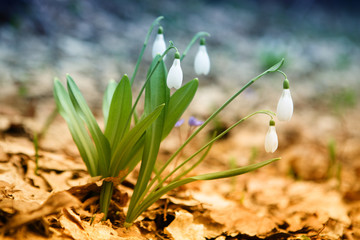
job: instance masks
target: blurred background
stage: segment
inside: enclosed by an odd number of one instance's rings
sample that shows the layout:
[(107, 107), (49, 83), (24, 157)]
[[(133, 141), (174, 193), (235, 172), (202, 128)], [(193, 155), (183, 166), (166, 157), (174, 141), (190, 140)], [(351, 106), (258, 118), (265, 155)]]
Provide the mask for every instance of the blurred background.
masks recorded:
[[(282, 58), (286, 58), (286, 70), (292, 83), (305, 87), (309, 95), (322, 93), (336, 87), (356, 89), (354, 85), (358, 83), (360, 28), (359, 1), (315, 0), (296, 0), (292, 1), (280, 0), (257, 1), (249, 0), (218, 1), (214, 0), (202, 1), (172, 1), (158, 0), (152, 1), (110, 0), (104, 1), (58, 0), (54, 1), (38, 0), (5, 0), (0, 2), (0, 71), (1, 97), (16, 93), (28, 97), (47, 95), (52, 87), (53, 77), (63, 78), (69, 72), (77, 81), (85, 83), (90, 90), (100, 95), (109, 79), (119, 79), (122, 73), (131, 74), (149, 26), (156, 17), (161, 15), (165, 17), (162, 22), (165, 32), (166, 41), (172, 40), (182, 51), (197, 31), (207, 31), (212, 35), (208, 40), (208, 50), (212, 60), (212, 68), (210, 76), (203, 79), (202, 84), (215, 84), (226, 87), (240, 85)], [(184, 64), (185, 79), (196, 77), (192, 65), (197, 46), (194, 46)], [(151, 46), (147, 49), (142, 70), (146, 71), (150, 58)], [(139, 76), (139, 81), (144, 80)]]
[[(148, 29), (152, 21), (159, 16), (166, 17), (161, 21), (166, 41), (172, 40), (181, 52), (197, 31), (206, 31), (212, 35), (206, 40), (212, 66), (209, 76), (196, 76), (193, 66), (197, 45), (193, 47), (182, 63), (185, 82), (195, 77), (200, 78), (200, 89), (190, 109), (191, 113), (202, 119), (206, 118), (212, 110), (249, 80), (283, 58), (287, 59), (283, 69), (288, 75), (295, 104), (294, 119), (289, 123), (279, 125), (280, 149), (285, 154), (289, 146), (296, 143), (300, 147), (287, 155), (309, 154), (302, 157), (309, 168), (309, 157), (316, 158), (316, 154), (321, 155), (320, 165), (315, 165), (315, 170), (324, 163), (331, 165), (331, 149), (336, 149), (336, 154), (342, 154), (342, 162), (353, 162), (359, 155), (359, 145), (358, 107), (360, 66), (360, 2), (355, 0), (342, 1), (332, 0), (242, 0), (224, 1), (210, 0), (196, 1), (190, 0), (176, 1), (154, 0), (109, 0), (105, 1), (87, 0), (3, 0), (0, 4), (0, 115), (16, 114), (36, 118), (46, 118), (54, 107), (52, 92), (53, 78), (57, 77), (64, 81), (67, 72), (74, 78), (95, 112), (100, 111), (102, 94), (109, 79), (119, 80), (124, 73), (131, 75)], [(236, 119), (256, 109), (275, 109), (281, 93), (283, 76), (279, 74), (270, 74), (246, 91), (218, 121), (218, 128), (230, 125)], [(259, 145), (267, 128), (263, 118), (249, 126), (244, 138), (234, 138), (238, 144), (248, 147), (245, 156), (247, 160), (254, 154), (253, 145)], [(138, 87), (144, 80), (144, 75), (151, 61), (151, 46), (155, 36), (155, 30), (152, 35), (136, 80)], [(317, 147), (308, 153), (300, 150), (315, 142)], [(242, 158), (236, 149), (227, 156)], [(312, 178), (315, 174), (309, 170), (302, 178)], [(246, 136), (254, 137), (258, 132), (260, 137), (251, 142)], [(172, 60), (167, 57), (166, 63), (169, 68)]]

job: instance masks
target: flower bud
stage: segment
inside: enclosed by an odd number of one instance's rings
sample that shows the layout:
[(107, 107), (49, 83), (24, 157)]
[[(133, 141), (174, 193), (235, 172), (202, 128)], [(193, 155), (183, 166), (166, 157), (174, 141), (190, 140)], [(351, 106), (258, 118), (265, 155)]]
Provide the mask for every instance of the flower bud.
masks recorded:
[(266, 134), (265, 139), (265, 151), (269, 153), (271, 152), (271, 153), (275, 152), (278, 146), (278, 139), (275, 127), (275, 121), (270, 119), (269, 128)]
[(174, 61), (169, 71), (167, 78), (167, 86), (170, 88), (174, 87), (172, 88), (178, 89), (180, 88), (183, 80), (183, 74), (180, 63), (180, 56), (179, 52), (176, 52)]
[(206, 75), (209, 73), (210, 69), (210, 60), (206, 49), (205, 40), (203, 37), (200, 41), (200, 44), (199, 49), (195, 57), (194, 66), (194, 67), (196, 74), (200, 75), (201, 74)]
[[(161, 54), (162, 55), (166, 49), (166, 44), (164, 38), (163, 32), (163, 28), (161, 26), (158, 28), (158, 32), (156, 36), (155, 40), (153, 44), (152, 53), (152, 57), (155, 58), (157, 54)], [(164, 61), (166, 56), (163, 57)]]
[(289, 87), (289, 81), (286, 79), (285, 78), (283, 85), (283, 91), (278, 103), (277, 108), (277, 118), (281, 121), (289, 121), (291, 118), (293, 114), (293, 103)]

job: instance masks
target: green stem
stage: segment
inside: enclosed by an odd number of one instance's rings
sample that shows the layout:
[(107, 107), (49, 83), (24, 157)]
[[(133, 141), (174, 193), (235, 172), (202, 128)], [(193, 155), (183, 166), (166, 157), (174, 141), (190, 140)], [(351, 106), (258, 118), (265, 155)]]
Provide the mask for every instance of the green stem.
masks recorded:
[[(212, 147), (213, 144), (210, 144), (205, 152), (200, 158), (200, 159), (193, 164), (192, 163), (191, 167), (182, 172), (172, 180), (171, 181), (171, 182), (176, 181), (180, 179), (184, 176), (186, 175), (198, 166), (206, 157), (210, 151)], [(213, 137), (217, 136), (216, 135), (215, 133)], [(159, 187), (161, 188), (162, 186), (160, 185)]]
[(213, 180), (221, 178), (226, 178), (235, 176), (250, 172), (269, 164), (280, 159), (281, 158), (275, 158), (268, 160), (264, 161), (243, 167), (213, 173), (209, 173), (191, 177), (172, 182), (169, 184), (148, 195), (144, 201), (133, 211), (133, 214), (126, 216), (125, 226), (131, 226), (132, 222), (136, 220), (137, 217), (150, 206), (165, 194), (175, 188), (191, 182), (202, 180)]
[[(125, 223), (126, 226), (130, 226), (137, 216), (138, 216), (160, 196), (166, 192), (176, 187), (187, 183), (193, 181), (198, 180), (213, 179), (226, 176), (227, 177), (232, 176), (233, 173), (229, 174), (226, 171), (224, 176), (220, 175), (223, 174), (219, 172), (219, 174), (211, 175), (204, 175), (185, 179), (172, 182), (168, 185), (158, 190), (155, 188), (154, 192), (149, 193), (149, 195), (144, 199), (147, 193), (151, 188), (157, 179), (155, 178), (151, 181), (145, 190), (138, 198), (141, 201), (134, 205), (136, 206), (129, 207)], [(193, 138), (214, 118), (229, 104), (240, 94), (247, 88), (260, 78), (266, 74), (270, 72), (275, 72), (283, 65), (284, 59), (281, 60), (281, 61), (270, 68), (261, 74), (250, 80), (250, 81), (231, 97), (218, 109), (192, 134), (177, 150), (168, 160), (160, 170), (159, 173), (160, 175), (172, 161)], [(239, 174), (236, 170), (234, 173)], [(272, 115), (269, 112), (266, 114)], [(215, 178), (211, 177), (215, 175)], [(243, 171), (242, 169), (239, 170)]]
[(43, 137), (46, 133), (50, 126), (53, 122), (58, 114), (58, 109), (55, 107), (54, 109), (46, 119), (46, 121), (38, 135), (38, 140), (42, 139)]
[(100, 199), (100, 211), (104, 213), (104, 217), (103, 218), (104, 220), (107, 219), (108, 212), (110, 203), (112, 197), (113, 189), (113, 182), (104, 181), (101, 188)]
[[(177, 171), (187, 163), (201, 152), (206, 148), (212, 144), (217, 140), (223, 136), (238, 125), (244, 121), (257, 114), (265, 114), (271, 117), (272, 120), (274, 115), (276, 114), (272, 112), (267, 110), (260, 110), (248, 115), (237, 122), (231, 126), (227, 129), (222, 132), (222, 133), (215, 137), (210, 141), (202, 147), (192, 155), (184, 161), (171, 172), (158, 183), (154, 189), (155, 192), (165, 181)], [(148, 189), (144, 191), (147, 192), (151, 189)]]
[(133, 73), (130, 82), (132, 86), (135, 79), (138, 69), (142, 59), (144, 53), (148, 43), (151, 33), (153, 29), (164, 17), (163, 16), (159, 16), (161, 17), (156, 18), (153, 22), (149, 29), (147, 34), (141, 51), (139, 56)]
[(198, 32), (191, 40), (189, 44), (187, 46), (185, 50), (181, 56), (180, 60), (181, 62), (189, 51), (192, 46), (196, 41), (197, 40), (202, 37), (206, 36), (210, 37), (210, 34), (206, 32)]
[(190, 49), (194, 44), (197, 40), (198, 39), (204, 36), (208, 36), (209, 38), (210, 34), (206, 32), (198, 32), (192, 39), (186, 48), (182, 55), (180, 59), (181, 62), (183, 59), (187, 54)]
[(288, 79), (286, 74), (282, 71), (281, 70), (277, 70), (277, 72), (281, 73), (285, 78), (286, 79)]
[(144, 84), (143, 85), (137, 97), (133, 106), (130, 115), (130, 119), (134, 112), (136, 107), (145, 88), (151, 77), (160, 63), (161, 61), (168, 52), (173, 48), (177, 50), (177, 48), (173, 46), (173, 44), (170, 40), (170, 45), (164, 52), (158, 60), (156, 64), (150, 73), (147, 77)]
[(35, 175), (40, 175), (38, 174), (39, 164), (38, 166), (39, 154), (38, 152), (39, 148), (38, 139), (38, 135), (36, 132), (34, 135), (33, 143), (34, 143), (35, 159), (35, 169), (34, 171)]
[[(162, 173), (166, 168), (173, 160), (182, 150), (205, 126), (214, 118), (229, 104), (240, 94), (257, 80), (263, 76), (268, 73), (268, 70), (252, 79), (246, 84), (237, 92), (231, 97), (220, 107), (196, 130), (177, 150), (167, 161), (164, 165), (159, 171), (159, 174), (163, 174)], [(153, 179), (149, 185), (150, 187), (155, 183), (156, 179)]]

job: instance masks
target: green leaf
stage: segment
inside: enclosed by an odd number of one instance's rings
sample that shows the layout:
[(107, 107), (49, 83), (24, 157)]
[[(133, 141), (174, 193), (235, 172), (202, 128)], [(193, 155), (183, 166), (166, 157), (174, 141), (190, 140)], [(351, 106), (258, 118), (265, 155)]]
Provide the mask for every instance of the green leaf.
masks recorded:
[(79, 89), (72, 78), (67, 74), (67, 83), (70, 97), (75, 108), (86, 124), (89, 131), (95, 144), (98, 156), (98, 165), (100, 173), (103, 177), (108, 177), (108, 170), (111, 156), (111, 152), (110, 145), (107, 139), (102, 132), (96, 120), (86, 102)]
[(274, 72), (280, 69), (284, 63), (284, 58), (282, 58), (279, 62), (274, 65), (264, 72)]
[[(127, 163), (126, 168), (124, 166), (120, 166), (121, 169), (127, 169), (125, 170), (129, 173), (133, 172), (132, 171), (140, 161), (142, 158), (144, 146), (145, 139), (145, 135), (142, 135), (142, 136), (136, 143), (128, 154), (124, 156), (124, 164), (125, 162)], [(123, 177), (125, 178), (127, 175)]]
[(108, 85), (105, 91), (103, 98), (103, 103), (102, 107), (104, 119), (105, 127), (106, 125), (109, 113), (111, 103), (113, 95), (118, 84), (113, 80), (111, 80)]
[(121, 140), (125, 133), (129, 131), (131, 120), (130, 116), (132, 104), (132, 95), (130, 82), (128, 76), (124, 75), (117, 87), (113, 95), (110, 108), (109, 116), (105, 131), (105, 135), (109, 141), (112, 149), (117, 145)]
[[(168, 106), (169, 101), (170, 97), (170, 89), (168, 88), (166, 83), (167, 71), (165, 64), (162, 59), (159, 64), (152, 74), (145, 88), (145, 100), (144, 109), (146, 114), (152, 111), (161, 104), (165, 103), (164, 112), (165, 113)], [(154, 59), (147, 73), (148, 77), (156, 65), (160, 58), (160, 54), (154, 58)]]
[[(145, 194), (144, 190), (145, 190), (152, 174), (159, 150), (162, 138), (162, 134), (165, 122), (165, 116), (166, 114), (170, 96), (170, 91), (166, 84), (167, 71), (164, 63), (161, 59), (160, 65), (155, 70), (145, 88), (145, 113), (152, 111), (157, 106), (161, 104), (165, 104), (165, 107), (160, 115), (146, 132), (143, 154), (139, 175), (129, 207), (129, 211), (132, 210), (134, 205), (138, 204), (139, 199)], [(157, 56), (153, 61), (148, 72), (149, 75), (158, 61), (160, 56)]]
[(118, 145), (114, 147), (110, 165), (111, 176), (116, 177), (120, 170), (125, 170), (128, 166), (129, 162), (124, 161), (131, 152), (136, 143), (141, 140), (141, 138), (145, 132), (149, 127), (159, 116), (163, 110), (164, 104), (158, 106), (154, 111), (141, 120), (127, 133), (125, 135)]
[(159, 199), (165, 194), (170, 191), (178, 187), (195, 181), (204, 180), (212, 180), (222, 178), (226, 178), (235, 176), (250, 172), (267, 165), (271, 163), (280, 159), (281, 158), (275, 158), (258, 163), (249, 165), (244, 167), (206, 174), (200, 175), (179, 180), (171, 183), (161, 188), (147, 196), (142, 203), (138, 206), (136, 210), (133, 211), (131, 215), (128, 213), (125, 223), (131, 223), (144, 211)]
[(67, 122), (70, 132), (84, 162), (91, 176), (95, 176), (99, 175), (98, 170), (98, 160), (96, 150), (94, 145), (85, 127), (81, 118), (77, 113), (66, 90), (59, 80), (55, 78), (54, 83), (54, 96), (57, 107), (59, 112)]
[(164, 127), (162, 138), (163, 139), (168, 135), (173, 128), (176, 123), (190, 104), (197, 90), (198, 86), (198, 79), (193, 79), (193, 80), (189, 82), (176, 91), (170, 98), (168, 110), (167, 110), (165, 118)]

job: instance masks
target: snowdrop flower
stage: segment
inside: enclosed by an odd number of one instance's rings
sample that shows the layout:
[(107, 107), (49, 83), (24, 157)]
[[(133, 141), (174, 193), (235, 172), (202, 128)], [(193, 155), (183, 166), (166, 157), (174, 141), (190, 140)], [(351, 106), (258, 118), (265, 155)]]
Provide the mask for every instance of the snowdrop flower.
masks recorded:
[(169, 88), (173, 88), (172, 87), (176, 89), (180, 88), (183, 80), (183, 74), (180, 63), (180, 56), (179, 52), (176, 52), (174, 61), (169, 71), (167, 78), (167, 85)]
[(194, 66), (196, 74), (200, 75), (201, 74), (206, 75), (209, 73), (210, 69), (210, 60), (206, 49), (205, 40), (203, 37), (200, 41), (200, 44), (199, 49), (195, 57)]
[[(161, 26), (158, 28), (158, 32), (157, 35), (153, 44), (152, 53), (152, 57), (155, 58), (157, 54), (161, 54), (162, 55), (166, 49), (166, 44), (164, 38), (163, 32), (163, 28)], [(166, 56), (163, 57), (164, 61)]]
[(278, 103), (277, 108), (277, 118), (281, 121), (289, 121), (291, 118), (293, 114), (293, 103), (289, 87), (289, 81), (286, 79), (285, 78), (283, 85), (283, 91)]
[(269, 127), (268, 131), (265, 138), (265, 151), (269, 153), (271, 152), (271, 153), (275, 152), (278, 146), (278, 139), (275, 127), (275, 122), (274, 120), (270, 120)]

